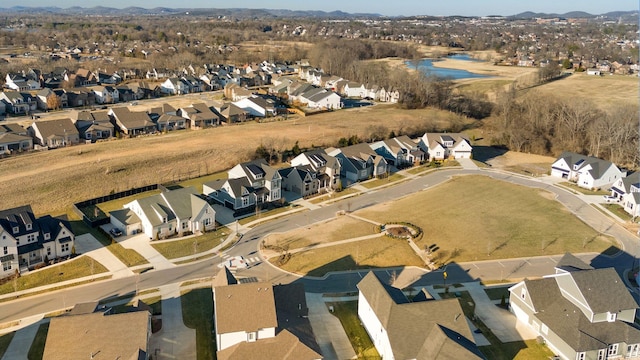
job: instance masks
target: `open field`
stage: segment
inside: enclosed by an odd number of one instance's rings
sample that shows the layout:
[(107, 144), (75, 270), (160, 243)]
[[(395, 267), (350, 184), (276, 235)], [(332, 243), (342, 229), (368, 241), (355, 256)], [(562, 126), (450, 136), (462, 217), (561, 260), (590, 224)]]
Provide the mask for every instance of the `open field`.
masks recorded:
[[(393, 239), (383, 235), (377, 238), (306, 251), (292, 254), (290, 260), (281, 266), (284, 270), (310, 276), (322, 276), (328, 272), (333, 271), (364, 269), (384, 267), (407, 266), (424, 266), (424, 262), (414, 253), (405, 240)], [(274, 264), (279, 259), (275, 257), (269, 260)]]
[(568, 99), (590, 99), (590, 102), (601, 109), (606, 110), (625, 104), (637, 106), (639, 101), (639, 85), (637, 76), (624, 76), (620, 75), (608, 76), (590, 76), (585, 73), (575, 73), (570, 76), (563, 79), (551, 82), (520, 93), (520, 96), (526, 94), (526, 91), (536, 91), (555, 96), (561, 96)]
[(264, 245), (273, 247), (286, 248), (291, 250), (319, 244), (328, 243), (362, 236), (375, 234), (377, 231), (376, 226), (370, 223), (347, 216), (340, 216), (329, 221), (311, 225), (310, 227), (301, 228), (284, 233), (268, 235), (264, 240)]
[[(108, 193), (159, 182), (178, 181), (227, 170), (239, 162), (249, 160), (261, 143), (273, 143), (284, 148), (291, 148), (298, 140), (300, 147), (334, 145), (339, 138), (355, 135), (365, 138), (369, 136), (372, 124), (384, 123), (389, 131), (419, 127), (428, 122), (444, 127), (452, 121), (466, 123), (473, 121), (447, 112), (434, 109), (404, 110), (389, 105), (376, 105), (371, 107), (342, 110), (308, 117), (261, 124), (254, 122), (196, 131), (186, 130), (139, 138), (118, 140), (21, 155), (0, 160), (0, 195), (6, 208), (27, 204), (31, 203), (36, 214), (50, 213), (54, 215), (68, 213), (72, 203)], [(15, 184), (20, 184), (19, 191)]]
[(433, 244), (441, 248), (432, 256), (437, 262), (487, 260), (572, 252), (603, 251), (614, 244), (615, 240), (600, 234), (582, 222), (554, 200), (550, 193), (495, 180), (482, 176), (462, 176), (433, 188), (396, 201), (377, 205), (357, 212), (356, 214), (381, 222), (406, 221), (422, 227), (425, 235), (416, 243), (421, 249)]

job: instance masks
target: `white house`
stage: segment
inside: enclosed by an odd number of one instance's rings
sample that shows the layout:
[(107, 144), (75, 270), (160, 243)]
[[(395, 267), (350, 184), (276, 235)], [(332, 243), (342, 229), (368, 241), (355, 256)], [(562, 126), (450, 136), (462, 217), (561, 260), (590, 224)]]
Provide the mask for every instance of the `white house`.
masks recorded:
[(388, 164), (395, 166), (399, 168), (406, 166), (410, 166), (421, 162), (425, 160), (425, 153), (419, 148), (417, 143), (412, 140), (407, 135), (397, 137), (372, 143), (370, 146), (376, 153), (384, 157)]
[(342, 100), (340, 96), (334, 92), (326, 90), (308, 97), (302, 96), (306, 101), (309, 108), (324, 109), (340, 109), (342, 106), (341, 100)]
[(421, 138), (418, 145), (422, 151), (426, 153), (427, 158), (429, 161), (438, 160), (443, 160), (449, 158), (457, 159), (466, 158), (471, 158), (472, 152), (472, 147), (468, 139), (463, 135), (459, 133), (425, 133)]
[(275, 107), (273, 100), (263, 98), (257, 95), (252, 94), (248, 97), (239, 100), (232, 103), (242, 109), (248, 112), (251, 116), (258, 117), (274, 116), (276, 112)]
[(615, 197), (627, 213), (634, 217), (640, 216), (640, 172), (634, 172), (634, 173), (623, 178), (621, 178), (615, 181), (611, 188), (611, 196)]
[(457, 298), (442, 300), (428, 300), (426, 291), (419, 292), (411, 303), (400, 289), (391, 286), (380, 280), (374, 272), (370, 272), (356, 285), (359, 291), (358, 300), (358, 316), (382, 359), (485, 359), (477, 347), (461, 306)]
[(575, 182), (578, 186), (589, 189), (600, 188), (613, 183), (624, 176), (624, 175), (617, 166), (609, 161), (589, 156), (586, 156), (570, 152), (563, 152), (552, 165), (551, 170), (551, 175), (557, 177), (566, 179)]
[(624, 282), (613, 268), (595, 269), (572, 255), (567, 253), (556, 265), (556, 273), (539, 279), (522, 281), (510, 288), (509, 304), (511, 312), (515, 314), (519, 322), (533, 330), (557, 356), (565, 360), (614, 359), (640, 359), (640, 329), (634, 325), (637, 303), (627, 288)]
[(184, 81), (182, 78), (173, 77), (164, 81), (160, 86), (161, 92), (166, 94), (177, 95), (188, 94), (190, 88), (189, 84)]
[(177, 234), (193, 233), (200, 232), (215, 228), (215, 211), (209, 204), (198, 195), (193, 187), (166, 191), (159, 194), (136, 200), (124, 205), (128, 209), (136, 215), (135, 218), (131, 213), (119, 214), (111, 217), (112, 224), (130, 234), (140, 229), (151, 239), (158, 238), (164, 238)]
[(343, 91), (346, 97), (356, 97), (363, 98), (366, 93), (366, 90), (364, 85), (356, 82), (348, 82), (345, 86)]

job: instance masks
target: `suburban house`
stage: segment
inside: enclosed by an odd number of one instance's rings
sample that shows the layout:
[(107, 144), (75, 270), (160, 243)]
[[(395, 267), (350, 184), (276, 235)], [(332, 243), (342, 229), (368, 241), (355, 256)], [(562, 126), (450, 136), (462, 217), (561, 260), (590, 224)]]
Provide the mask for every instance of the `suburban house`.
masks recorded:
[(319, 181), (319, 191), (327, 191), (334, 190), (340, 187), (340, 162), (334, 157), (329, 155), (323, 150), (313, 150), (302, 153), (291, 160), (291, 165), (295, 167), (300, 166), (308, 166), (318, 174), (317, 177)]
[(116, 103), (120, 101), (120, 97), (119, 90), (115, 86), (103, 85), (105, 86), (99, 85), (97, 86), (93, 86), (89, 88), (95, 95), (95, 100), (97, 104), (111, 104)]
[(97, 84), (98, 80), (96, 76), (90, 71), (86, 69), (77, 69), (76, 73), (70, 74), (72, 73), (65, 73), (64, 78), (65, 82), (66, 82), (72, 87), (92, 86)]
[(219, 113), (222, 121), (227, 124), (246, 121), (250, 114), (245, 110), (237, 106), (232, 103), (228, 103), (223, 105), (219, 109)]
[(30, 205), (27, 205), (0, 211), (0, 266), (0, 277), (4, 277), (26, 268), (32, 269), (37, 265), (42, 264), (47, 260), (70, 256), (73, 250), (75, 237), (68, 222), (49, 216), (35, 217)]
[(345, 185), (369, 179), (373, 177), (383, 176), (387, 174), (388, 168), (386, 160), (375, 152), (367, 143), (362, 143), (338, 149), (327, 149), (327, 154), (338, 159), (340, 164), (341, 176), (346, 181)]
[(83, 88), (76, 88), (72, 89), (66, 90), (68, 101), (69, 106), (72, 107), (91, 106), (95, 104), (95, 95), (93, 92)]
[(264, 159), (259, 159), (252, 161), (243, 163), (237, 165), (228, 171), (228, 179), (222, 179), (209, 182), (203, 184), (203, 193), (218, 203), (236, 211), (241, 210), (252, 209), (262, 204), (277, 201), (281, 199), (281, 195), (282, 179), (277, 170), (269, 166)]
[(39, 80), (29, 78), (21, 74), (12, 73), (8, 73), (5, 78), (6, 81), (5, 86), (10, 89), (18, 91), (25, 91), (38, 90), (41, 88)]
[[(136, 200), (124, 205), (125, 209), (110, 213), (111, 224), (129, 234), (143, 232), (151, 239), (165, 238), (176, 234), (180, 236), (190, 233), (202, 232), (215, 228), (215, 210), (191, 187), (164, 191), (159, 194)], [(136, 215), (134, 217), (130, 212)]]
[(640, 216), (640, 172), (635, 172), (615, 181), (611, 188), (611, 196), (616, 198), (627, 213), (634, 217)]
[(520, 322), (524, 323), (544, 339), (547, 346), (561, 358), (566, 360), (611, 359), (640, 359), (640, 329), (634, 324), (636, 311), (638, 305), (622, 280), (614, 268), (595, 269), (572, 255), (567, 253), (556, 265), (556, 274), (546, 276), (541, 279), (522, 281), (510, 288), (510, 308)]
[(343, 93), (346, 97), (353, 97), (362, 98), (366, 95), (366, 90), (364, 84), (359, 83), (355, 82), (349, 82), (344, 86)]
[(609, 161), (593, 157), (570, 152), (563, 152), (552, 165), (551, 171), (551, 175), (557, 177), (565, 179), (569, 181), (575, 182), (578, 186), (589, 189), (597, 189), (613, 183), (624, 176), (624, 175), (616, 165)]
[(386, 90), (385, 88), (381, 88), (379, 92), (379, 101), (383, 102), (396, 103), (399, 101), (400, 95), (399, 91), (396, 89), (392, 89)]
[(33, 149), (33, 140), (31, 136), (28, 136), (28, 133), (21, 125), (11, 123), (9, 124), (0, 125), (0, 154), (10, 154), (17, 151), (25, 151)]
[(303, 166), (290, 167), (277, 170), (282, 179), (282, 189), (296, 194), (301, 197), (304, 197), (318, 193), (320, 188), (320, 181), (318, 178), (318, 173), (309, 167), (302, 165)]
[(6, 111), (12, 114), (27, 114), (32, 111), (35, 111), (37, 107), (37, 102), (35, 98), (30, 94), (25, 92), (9, 91), (0, 92), (0, 99), (5, 105)]
[(152, 133), (156, 131), (156, 126), (146, 112), (133, 112), (124, 106), (119, 108), (112, 108), (107, 112), (112, 119), (112, 122), (122, 134), (133, 136), (144, 134)]
[(206, 104), (202, 103), (197, 103), (187, 107), (181, 108), (177, 110), (176, 115), (183, 117), (187, 120), (187, 126), (192, 129), (200, 129), (212, 126), (219, 125), (219, 118)]
[(147, 311), (135, 311), (119, 314), (110, 314), (106, 312), (95, 312), (86, 314), (57, 316), (51, 319), (44, 347), (43, 360), (98, 359), (148, 360), (150, 356), (149, 342), (151, 334), (151, 314)]
[(251, 95), (251, 96), (232, 103), (236, 106), (246, 111), (250, 115), (254, 117), (261, 117), (274, 116), (276, 112), (274, 101), (270, 99), (266, 99), (260, 96), (256, 95)]
[(80, 138), (92, 142), (99, 140), (110, 138), (114, 136), (114, 126), (112, 123), (107, 111), (98, 111), (94, 112), (84, 111), (76, 111), (72, 113), (72, 120), (78, 130)]
[(300, 97), (302, 101), (307, 103), (307, 107), (315, 109), (338, 109), (342, 108), (342, 99), (337, 93), (328, 90), (322, 89), (323, 91), (318, 92), (314, 94), (308, 95), (310, 94), (303, 93)]
[(79, 133), (71, 119), (65, 118), (61, 119), (42, 121), (35, 121), (29, 128), (35, 140), (39, 145), (54, 148), (65, 146), (79, 144)]
[(303, 284), (274, 285), (262, 282), (242, 282), (237, 280), (225, 266), (213, 279), (212, 286), (214, 302), (214, 323), (216, 336), (217, 358), (221, 360), (250, 359), (283, 360), (314, 360), (322, 358), (308, 319), (308, 311)]
[(427, 296), (416, 296), (411, 303), (401, 290), (381, 281), (374, 272), (370, 272), (356, 285), (359, 291), (358, 300), (358, 316), (382, 359), (414, 359), (421, 360), (444, 359), (485, 359), (476, 344), (461, 306), (457, 298), (441, 300), (427, 300)]
[(163, 131), (168, 130), (166, 131), (186, 129), (186, 124), (187, 120), (181, 116), (166, 114), (161, 114), (155, 122), (159, 131)]
[(417, 164), (425, 160), (425, 153), (419, 148), (417, 143), (405, 135), (403, 136), (397, 137), (372, 143), (371, 148), (378, 154), (384, 157), (388, 164), (400, 168)]
[(418, 145), (426, 154), (428, 161), (437, 161), (451, 158), (456, 159), (467, 158), (471, 158), (472, 152), (472, 147), (466, 136), (459, 133), (426, 133), (421, 137)]
[(189, 94), (190, 90), (189, 84), (181, 78), (173, 77), (164, 81), (160, 86), (161, 92), (165, 94), (176, 95)]
[(68, 105), (68, 99), (67, 95), (65, 91), (61, 89), (57, 89), (53, 90), (49, 88), (44, 88), (36, 93), (37, 107), (42, 110), (54, 110), (69, 106)]

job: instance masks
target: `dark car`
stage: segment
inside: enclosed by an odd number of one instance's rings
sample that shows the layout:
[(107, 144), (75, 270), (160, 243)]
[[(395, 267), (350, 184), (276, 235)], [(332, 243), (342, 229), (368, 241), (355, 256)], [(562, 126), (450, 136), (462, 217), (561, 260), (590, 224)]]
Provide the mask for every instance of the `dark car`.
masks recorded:
[(121, 236), (122, 235), (122, 231), (120, 229), (116, 228), (113, 228), (109, 231), (112, 236), (117, 237)]

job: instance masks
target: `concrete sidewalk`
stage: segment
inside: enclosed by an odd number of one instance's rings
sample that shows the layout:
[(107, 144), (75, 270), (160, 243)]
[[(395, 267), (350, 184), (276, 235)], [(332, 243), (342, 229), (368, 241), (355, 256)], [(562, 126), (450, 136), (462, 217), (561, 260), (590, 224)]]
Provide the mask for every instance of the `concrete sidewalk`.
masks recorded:
[(321, 294), (306, 293), (306, 299), (309, 310), (309, 319), (318, 344), (325, 360), (335, 360), (356, 359), (356, 354), (345, 332), (339, 319), (329, 312)]
[(196, 359), (196, 333), (195, 329), (189, 329), (183, 323), (180, 287), (180, 283), (175, 283), (160, 287), (162, 312), (162, 327), (160, 331), (152, 335), (150, 341), (150, 347), (151, 355), (156, 359), (183, 359), (187, 360)]
[(173, 263), (168, 260), (154, 248), (148, 238), (145, 234), (138, 234), (118, 241), (124, 248), (136, 250), (141, 255), (157, 270), (171, 268), (175, 266)]
[(29, 351), (34, 340), (37, 332), (41, 324), (48, 323), (51, 319), (43, 319), (43, 315), (37, 315), (21, 320), (21, 325), (24, 328), (17, 330), (2, 359), (3, 360), (27, 360)]
[(104, 266), (112, 274), (114, 279), (132, 276), (134, 273), (124, 264), (109, 250), (105, 247), (91, 234), (87, 233), (76, 237), (75, 242), (76, 251), (79, 253), (90, 257)]

